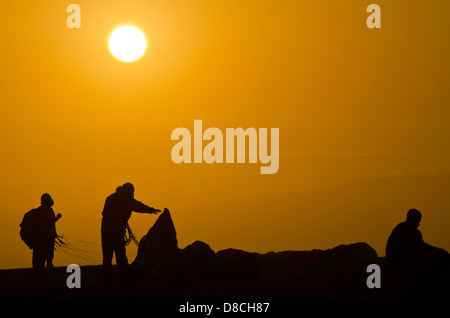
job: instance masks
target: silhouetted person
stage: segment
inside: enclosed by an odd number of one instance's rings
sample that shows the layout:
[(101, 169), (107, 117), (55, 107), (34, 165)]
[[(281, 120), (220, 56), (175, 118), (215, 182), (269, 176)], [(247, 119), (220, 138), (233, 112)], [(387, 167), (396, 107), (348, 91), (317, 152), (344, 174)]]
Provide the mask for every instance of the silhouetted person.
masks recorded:
[(113, 253), (115, 253), (117, 264), (124, 277), (126, 273), (128, 264), (128, 260), (126, 256), (125, 233), (132, 211), (137, 212), (155, 214), (161, 211), (145, 205), (141, 202), (134, 199), (134, 187), (130, 182), (116, 188), (116, 192), (107, 197), (102, 214), (103, 215), (101, 228), (103, 259), (103, 280), (107, 281), (110, 279), (112, 264)]
[(424, 242), (421, 233), (418, 229), (422, 216), (418, 210), (414, 209), (408, 211), (406, 221), (397, 225), (389, 236), (386, 247), (386, 259), (397, 271), (400, 276), (406, 280), (424, 279), (429, 278), (434, 275), (438, 275), (443, 272), (450, 270), (450, 255), (443, 249), (432, 246)]
[(26, 214), (22, 222), (21, 226), (26, 233), (24, 235), (28, 236), (27, 245), (33, 249), (32, 258), (33, 271), (36, 273), (40, 273), (44, 270), (46, 265), (47, 269), (51, 269), (54, 267), (52, 262), (54, 257), (54, 252), (55, 240), (57, 236), (55, 223), (61, 217), (61, 213), (56, 216), (52, 208), (54, 202), (51, 196), (47, 192), (41, 196), (41, 205), (37, 208), (30, 211)]

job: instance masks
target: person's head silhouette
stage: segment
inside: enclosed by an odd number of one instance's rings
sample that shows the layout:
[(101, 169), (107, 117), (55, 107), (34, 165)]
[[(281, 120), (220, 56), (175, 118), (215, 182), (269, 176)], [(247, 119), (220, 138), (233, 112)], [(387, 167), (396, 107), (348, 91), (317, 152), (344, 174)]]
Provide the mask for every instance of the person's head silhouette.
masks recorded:
[(135, 191), (134, 187), (132, 183), (131, 183), (128, 182), (117, 188), (118, 192), (125, 197), (130, 198), (134, 198), (134, 191)]
[(128, 183), (123, 184), (122, 188), (124, 192), (124, 193), (127, 197), (134, 198), (134, 193), (135, 189), (132, 183), (126, 182)]
[(52, 207), (54, 204), (54, 202), (52, 198), (48, 193), (44, 193), (41, 197), (41, 205), (44, 207)]
[(407, 214), (407, 223), (414, 227), (414, 228), (418, 228), (422, 217), (421, 213), (416, 209), (410, 209)]

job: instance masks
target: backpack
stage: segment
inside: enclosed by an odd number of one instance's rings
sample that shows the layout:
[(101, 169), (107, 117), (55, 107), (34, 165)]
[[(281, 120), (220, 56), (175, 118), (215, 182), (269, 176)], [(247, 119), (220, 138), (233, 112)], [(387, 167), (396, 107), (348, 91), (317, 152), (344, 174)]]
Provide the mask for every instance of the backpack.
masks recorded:
[(37, 209), (33, 209), (25, 214), (20, 225), (21, 229), (20, 230), (20, 237), (31, 250), (36, 246), (39, 239), (39, 233), (38, 220), (39, 216), (37, 213)]

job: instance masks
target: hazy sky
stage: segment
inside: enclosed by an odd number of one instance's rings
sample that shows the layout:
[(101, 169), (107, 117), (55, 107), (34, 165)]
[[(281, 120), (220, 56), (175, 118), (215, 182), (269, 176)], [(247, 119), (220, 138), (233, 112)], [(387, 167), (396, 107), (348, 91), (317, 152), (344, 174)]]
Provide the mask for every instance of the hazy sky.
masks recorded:
[[(368, 1), (238, 0), (73, 1), (81, 6), (81, 29), (69, 29), (66, 25), (68, 1), (0, 1), (0, 34), (2, 42), (0, 53), (0, 129), (1, 159), (0, 210), (19, 216), (39, 204), (40, 194), (50, 192), (55, 200), (55, 209), (67, 218), (76, 217), (98, 223), (104, 200), (120, 184), (129, 181), (135, 184), (137, 198), (150, 205), (175, 211), (206, 203), (281, 193), (385, 176), (449, 172), (450, 115), (448, 87), (450, 70), (449, 19), (450, 2), (444, 1)], [(280, 168), (275, 175), (260, 175), (260, 164), (174, 164), (171, 159), (171, 132), (179, 126), (193, 130), (194, 119), (202, 119), (204, 128), (280, 128)], [(147, 52), (134, 63), (123, 63), (114, 58), (108, 50), (108, 37), (115, 28), (124, 24), (133, 24), (145, 32), (148, 42)], [(381, 6), (381, 30), (366, 27), (366, 6), (374, 2)]]

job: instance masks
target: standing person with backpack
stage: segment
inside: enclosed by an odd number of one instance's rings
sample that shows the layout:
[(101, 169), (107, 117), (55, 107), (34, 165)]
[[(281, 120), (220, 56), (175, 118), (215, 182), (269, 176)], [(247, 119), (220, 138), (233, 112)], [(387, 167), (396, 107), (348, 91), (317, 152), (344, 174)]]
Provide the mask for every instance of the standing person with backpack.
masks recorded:
[(22, 221), (20, 234), (22, 239), (27, 244), (30, 249), (33, 249), (32, 259), (33, 271), (36, 273), (40, 273), (44, 270), (46, 265), (47, 269), (51, 269), (54, 267), (52, 262), (54, 257), (54, 247), (57, 236), (55, 223), (63, 216), (59, 213), (56, 217), (52, 207), (55, 204), (52, 198), (48, 193), (44, 193), (41, 197), (41, 206), (26, 213)]

